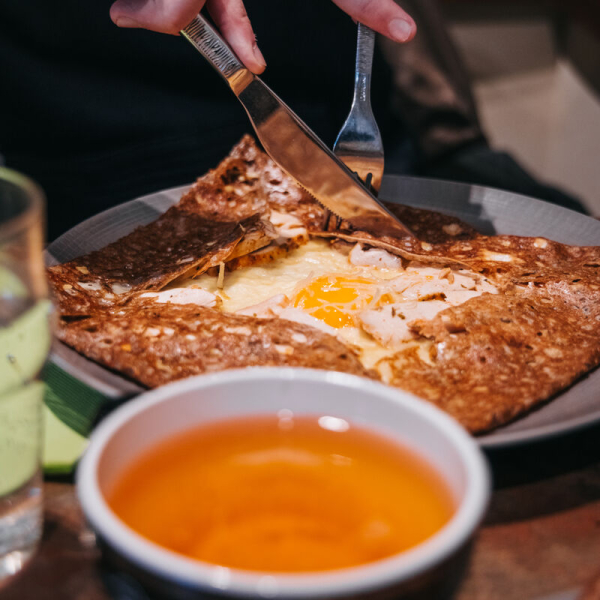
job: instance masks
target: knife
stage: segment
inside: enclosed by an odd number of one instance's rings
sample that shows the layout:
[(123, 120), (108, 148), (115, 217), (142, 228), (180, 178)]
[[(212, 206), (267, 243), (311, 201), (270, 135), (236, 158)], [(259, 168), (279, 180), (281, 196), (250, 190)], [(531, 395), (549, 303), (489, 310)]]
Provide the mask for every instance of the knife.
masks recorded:
[(377, 235), (385, 235), (398, 238), (413, 235), (411, 231), (378, 201), (351, 171), (345, 166), (292, 110), (257, 76), (244, 67), (217, 31), (199, 14), (181, 33), (209, 62), (225, 79), (244, 107), (263, 147), (272, 159), (300, 185), (330, 211), (356, 228)]

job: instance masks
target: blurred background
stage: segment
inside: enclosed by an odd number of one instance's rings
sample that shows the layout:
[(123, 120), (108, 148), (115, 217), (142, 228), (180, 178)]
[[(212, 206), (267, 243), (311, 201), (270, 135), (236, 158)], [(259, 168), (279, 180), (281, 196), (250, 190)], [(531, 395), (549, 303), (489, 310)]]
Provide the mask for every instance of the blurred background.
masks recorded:
[(484, 131), (495, 148), (509, 152), (533, 175), (579, 197), (591, 214), (600, 217), (600, 1), (590, 0), (443, 0), (442, 5), (451, 35), (459, 50), (470, 75)]

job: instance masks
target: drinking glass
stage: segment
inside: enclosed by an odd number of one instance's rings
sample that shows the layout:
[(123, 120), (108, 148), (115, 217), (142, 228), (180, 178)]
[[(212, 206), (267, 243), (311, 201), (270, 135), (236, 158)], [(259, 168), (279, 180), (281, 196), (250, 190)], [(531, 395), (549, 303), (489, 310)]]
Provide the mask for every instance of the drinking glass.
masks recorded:
[(43, 260), (44, 197), (37, 185), (27, 178), (11, 170), (0, 167), (0, 588), (6, 578), (20, 570), (34, 552), (41, 536), (42, 524), (42, 478), (41, 474), (42, 428), (44, 385), (40, 380), (40, 374), (50, 347), (50, 303), (48, 299)]

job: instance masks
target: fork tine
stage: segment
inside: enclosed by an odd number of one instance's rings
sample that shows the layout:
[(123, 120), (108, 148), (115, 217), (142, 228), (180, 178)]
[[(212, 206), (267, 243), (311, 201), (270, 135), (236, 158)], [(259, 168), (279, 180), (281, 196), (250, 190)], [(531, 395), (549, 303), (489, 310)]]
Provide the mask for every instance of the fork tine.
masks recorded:
[(380, 132), (373, 114), (370, 99), (370, 86), (375, 37), (375, 32), (359, 22), (358, 27), (358, 34), (353, 102), (350, 112), (338, 136), (334, 146), (334, 152), (364, 183), (371, 174), (371, 185), (375, 191), (379, 191), (384, 168), (384, 153)]

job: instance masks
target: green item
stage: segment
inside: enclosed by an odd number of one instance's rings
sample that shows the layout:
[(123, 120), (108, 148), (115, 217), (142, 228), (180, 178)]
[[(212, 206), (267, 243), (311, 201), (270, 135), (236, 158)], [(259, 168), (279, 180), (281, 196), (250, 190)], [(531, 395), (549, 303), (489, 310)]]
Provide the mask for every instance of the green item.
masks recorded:
[(69, 374), (52, 362), (47, 362), (43, 372), (43, 378), (47, 386), (45, 401), (47, 405), (55, 415), (69, 427), (84, 437), (88, 436), (102, 407), (109, 401), (107, 397)]
[(50, 347), (51, 336), (48, 320), (51, 306), (49, 301), (45, 300), (37, 303), (30, 309), (21, 315), (6, 327), (0, 328), (0, 394), (20, 387), (26, 382), (36, 377), (43, 365)]
[(110, 399), (69, 374), (50, 361), (44, 366), (43, 377), (46, 384), (45, 403), (45, 424), (46, 428), (43, 459), (44, 472), (48, 475), (67, 475), (71, 473), (87, 444), (87, 438), (102, 408)]
[[(38, 302), (8, 325), (0, 328), (0, 496), (16, 490), (28, 481), (38, 469), (42, 440), (42, 429), (41, 416), (45, 387), (43, 383), (35, 380), (42, 368), (50, 346), (51, 337), (48, 319), (51, 306), (48, 300)], [(8, 272), (4, 269), (0, 274), (3, 296), (19, 292), (16, 278), (10, 279)]]
[(88, 440), (83, 436), (76, 432), (59, 419), (47, 406), (44, 406), (44, 428), (43, 466), (45, 474), (56, 475), (69, 474), (87, 446)]
[[(25, 285), (17, 275), (7, 268), (0, 267), (0, 296), (5, 297), (23, 297), (27, 296), (28, 291)], [(5, 262), (11, 262), (6, 260), (7, 254), (5, 253), (0, 253), (0, 263)]]
[(45, 387), (43, 383), (34, 381), (10, 391), (0, 394), (0, 496), (7, 494), (17, 489), (27, 482), (34, 474), (38, 468), (42, 433), (41, 413)]

